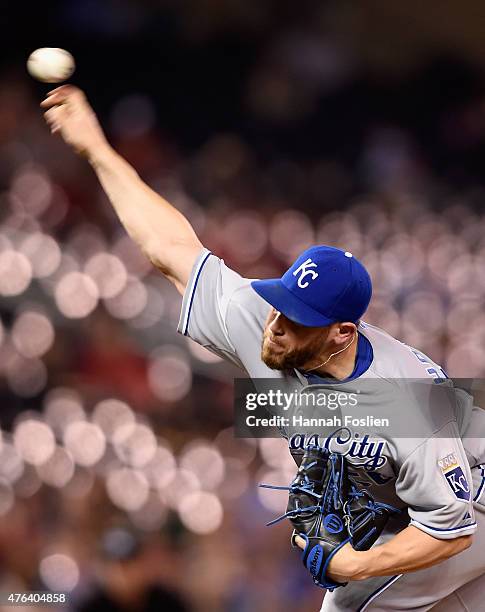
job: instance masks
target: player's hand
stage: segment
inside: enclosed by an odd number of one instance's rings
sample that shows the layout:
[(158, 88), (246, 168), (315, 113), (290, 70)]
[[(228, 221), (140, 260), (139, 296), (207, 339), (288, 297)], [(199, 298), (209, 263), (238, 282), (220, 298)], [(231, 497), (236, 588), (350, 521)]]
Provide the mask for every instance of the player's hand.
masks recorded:
[(97, 148), (109, 146), (93, 110), (89, 104), (83, 92), (77, 87), (70, 85), (64, 85), (49, 92), (45, 100), (40, 105), (45, 110), (44, 117), (52, 132), (60, 134), (64, 141), (78, 153), (90, 158)]
[[(355, 580), (358, 573), (360, 557), (360, 553), (354, 550), (350, 543), (347, 543), (334, 555), (330, 561), (326, 574), (331, 579), (337, 582), (344, 583)], [(306, 544), (304, 539), (299, 536), (295, 536), (295, 542), (303, 551)]]

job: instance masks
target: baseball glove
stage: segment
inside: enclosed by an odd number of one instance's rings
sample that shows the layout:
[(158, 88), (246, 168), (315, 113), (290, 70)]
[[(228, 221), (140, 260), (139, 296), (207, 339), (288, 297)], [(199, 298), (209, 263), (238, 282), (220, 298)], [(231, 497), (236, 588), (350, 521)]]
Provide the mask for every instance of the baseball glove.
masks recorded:
[(278, 487), (270, 485), (259, 485), (266, 488), (289, 490), (289, 499), (286, 513), (267, 524), (272, 525), (286, 518), (290, 520), (294, 528), (292, 542), (298, 534), (307, 542), (302, 554), (303, 564), (311, 574), (315, 584), (325, 589), (332, 590), (347, 583), (338, 583), (329, 578), (326, 573), (330, 560), (348, 541), (357, 550), (367, 550), (375, 543), (392, 513), (400, 511), (391, 506), (375, 501), (367, 491), (359, 489), (348, 475), (346, 458), (342, 455), (317, 447), (308, 447), (304, 454), (296, 475), (289, 487)]

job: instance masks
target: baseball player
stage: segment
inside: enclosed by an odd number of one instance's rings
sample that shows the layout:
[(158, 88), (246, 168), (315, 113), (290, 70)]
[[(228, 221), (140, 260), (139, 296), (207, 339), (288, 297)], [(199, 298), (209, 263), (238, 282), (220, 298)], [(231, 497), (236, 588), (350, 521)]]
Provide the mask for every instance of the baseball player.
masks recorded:
[[(441, 368), (422, 353), (398, 341), (380, 329), (361, 321), (371, 298), (371, 278), (352, 253), (318, 245), (305, 251), (280, 279), (250, 281), (240, 276), (201, 244), (187, 218), (142, 182), (134, 169), (110, 147), (84, 94), (73, 86), (63, 86), (52, 91), (42, 103), (48, 125), (91, 164), (126, 230), (158, 269), (175, 285), (184, 297), (178, 331), (244, 369), (252, 378), (272, 378), (288, 381), (302, 389), (315, 385), (334, 390), (351, 389), (365, 380), (380, 380), (388, 390), (405, 378), (428, 380), (430, 389), (447, 378)], [(485, 423), (482, 409), (474, 408), (470, 396), (465, 393), (456, 395), (464, 416), (458, 419), (451, 406), (438, 415), (427, 411), (415, 397), (409, 400), (409, 418), (418, 420), (421, 434), (417, 438), (397, 439), (375, 428), (369, 432), (344, 428), (323, 439), (315, 434), (293, 432), (289, 437), (290, 450), (298, 454), (310, 439), (346, 455), (360, 481), (373, 488), (374, 497), (392, 502), (403, 510), (401, 519), (369, 551), (356, 551), (348, 544), (336, 553), (328, 566), (328, 576), (348, 585), (325, 595), (322, 611), (371, 610), (385, 612), (396, 610), (428, 611), (485, 610), (481, 592), (485, 586)], [(376, 411), (386, 411), (376, 398)]]

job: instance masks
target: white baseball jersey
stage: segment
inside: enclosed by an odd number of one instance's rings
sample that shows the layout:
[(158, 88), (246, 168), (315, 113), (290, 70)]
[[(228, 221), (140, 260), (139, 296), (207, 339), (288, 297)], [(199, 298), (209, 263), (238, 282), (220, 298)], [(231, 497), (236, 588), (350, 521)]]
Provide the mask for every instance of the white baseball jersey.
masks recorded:
[[(399, 518), (389, 523), (389, 530), (381, 537), (383, 542), (409, 523), (436, 538), (447, 539), (474, 533), (479, 523), (485, 532), (485, 411), (474, 407), (471, 396), (459, 390), (437, 410), (428, 409), (427, 395), (442, 382), (448, 389), (452, 384), (439, 366), (421, 352), (400, 342), (379, 328), (362, 322), (358, 325), (359, 339), (355, 375), (343, 382), (324, 380), (295, 371), (282, 372), (269, 369), (260, 358), (263, 330), (270, 306), (251, 288), (250, 281), (227, 267), (221, 259), (204, 249), (196, 261), (184, 296), (178, 331), (240, 367), (251, 377), (286, 380), (301, 389), (308, 389), (309, 384), (318, 383), (318, 389), (358, 392), (365, 382), (379, 381), (378, 391), (365, 397), (374, 414), (385, 416), (393, 397), (406, 396), (405, 406), (400, 405), (410, 423), (415, 423), (419, 434), (401, 437), (389, 434), (386, 429), (359, 427), (346, 428), (321, 438), (319, 430), (300, 432), (292, 428), (288, 436), (290, 450), (301, 453), (307, 443), (319, 443), (347, 456), (354, 478), (369, 488), (377, 500), (392, 504), (401, 509)], [(439, 565), (433, 588), (427, 581), (424, 587), (433, 593), (423, 596), (415, 585), (406, 595), (415, 610), (428, 610), (429, 606), (485, 572), (485, 554), (477, 555), (475, 546), (460, 555), (462, 563), (456, 568), (456, 557)], [(381, 598), (385, 590), (391, 594), (399, 577), (405, 583), (407, 575), (354, 582), (326, 596), (323, 610), (340, 610), (375, 609), (370, 607), (375, 589)], [(431, 383), (407, 389), (403, 381), (410, 379)], [(455, 568), (452, 576), (445, 570), (448, 563)], [(394, 600), (386, 602), (387, 610), (393, 610)], [(436, 569), (431, 568), (412, 575), (419, 575)], [(365, 361), (358, 357), (365, 353)], [(475, 431), (473, 438), (466, 435)]]

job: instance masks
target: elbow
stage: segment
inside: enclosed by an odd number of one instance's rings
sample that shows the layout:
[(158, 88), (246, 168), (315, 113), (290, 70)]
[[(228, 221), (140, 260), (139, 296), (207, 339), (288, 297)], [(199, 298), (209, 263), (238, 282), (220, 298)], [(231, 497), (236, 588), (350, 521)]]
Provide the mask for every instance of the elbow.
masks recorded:
[(473, 535), (467, 535), (460, 538), (461, 542), (461, 550), (458, 552), (462, 552), (467, 549), (470, 548), (473, 542)]
[(447, 558), (454, 556), (461, 553), (470, 548), (473, 542), (473, 535), (466, 535), (455, 539), (453, 542), (453, 545)]

